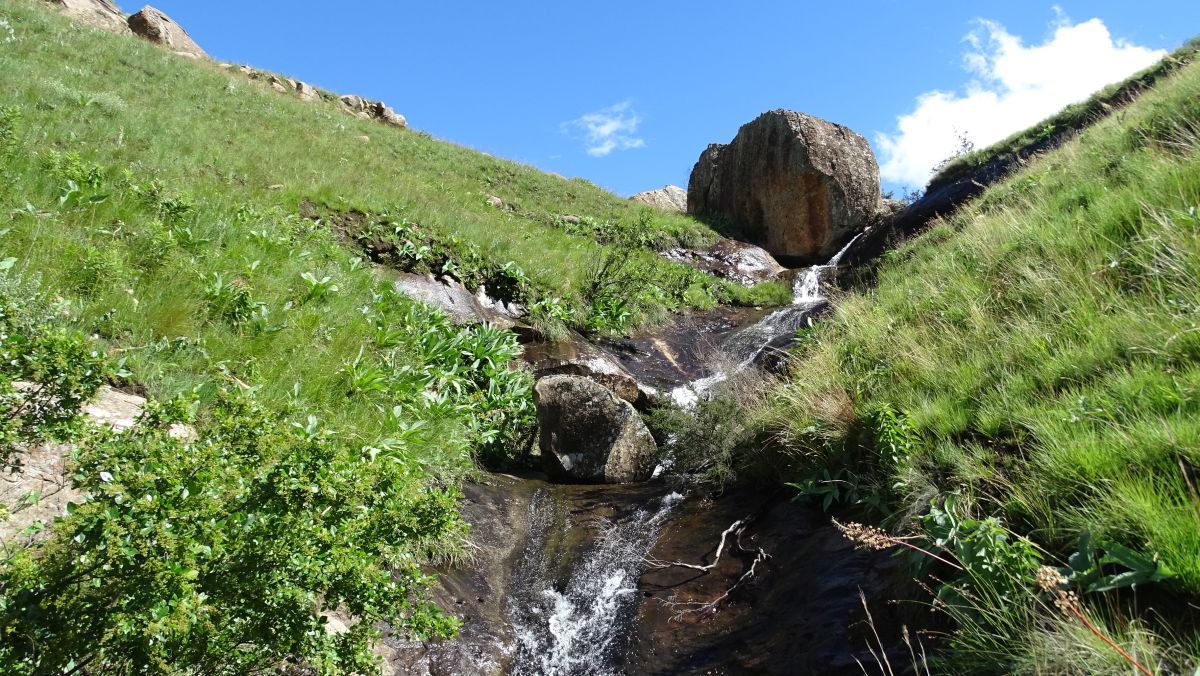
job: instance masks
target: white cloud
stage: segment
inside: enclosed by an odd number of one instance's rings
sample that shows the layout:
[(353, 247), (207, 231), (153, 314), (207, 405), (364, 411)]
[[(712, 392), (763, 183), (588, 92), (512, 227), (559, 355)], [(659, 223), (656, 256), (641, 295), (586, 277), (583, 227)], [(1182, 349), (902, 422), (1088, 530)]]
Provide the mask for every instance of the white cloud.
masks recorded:
[(565, 131), (581, 134), (588, 154), (597, 157), (603, 157), (615, 150), (625, 150), (644, 147), (645, 141), (636, 135), (641, 118), (632, 108), (632, 102), (627, 100), (597, 111), (589, 113), (561, 125)]
[(1164, 57), (1165, 52), (1134, 45), (1113, 37), (1100, 18), (1072, 24), (1056, 6), (1053, 37), (1038, 45), (1027, 46), (998, 23), (980, 19), (978, 28), (964, 38), (969, 47), (964, 57), (964, 68), (973, 76), (961, 92), (931, 91), (917, 97), (914, 112), (898, 117), (896, 133), (878, 133), (875, 141), (882, 155), (881, 176), (888, 181), (905, 185), (924, 185), (936, 165), (959, 149), (961, 137), (968, 139), (980, 149), (1047, 118), (1068, 104), (1084, 99), (1107, 84), (1120, 80)]

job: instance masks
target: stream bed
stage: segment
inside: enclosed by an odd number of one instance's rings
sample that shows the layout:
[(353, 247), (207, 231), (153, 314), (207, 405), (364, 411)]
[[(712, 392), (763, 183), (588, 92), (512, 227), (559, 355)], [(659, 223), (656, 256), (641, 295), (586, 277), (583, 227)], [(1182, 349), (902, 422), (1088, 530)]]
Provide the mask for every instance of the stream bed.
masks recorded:
[[(683, 496), (658, 483), (624, 486), (561, 485), (547, 482), (539, 476), (488, 475), (465, 488), (464, 516), (472, 525), (472, 540), (477, 552), (474, 561), (442, 571), (434, 599), (463, 621), (462, 635), (456, 641), (390, 642), (385, 653), (391, 673), (438, 676), (487, 675), (558, 676), (664, 674), (833, 674), (857, 672), (856, 659), (872, 662), (859, 592), (874, 600), (871, 609), (877, 627), (899, 655), (900, 620), (896, 607), (880, 600), (902, 596), (907, 577), (900, 560), (884, 552), (857, 551), (818, 509), (794, 503), (781, 492), (772, 496), (749, 490), (735, 491), (717, 500)], [(761, 548), (771, 556), (750, 581), (711, 611), (680, 613), (718, 599), (747, 572), (754, 558), (746, 551), (730, 548), (707, 573), (681, 567), (662, 567), (662, 562), (712, 563), (722, 532), (738, 519), (750, 521), (741, 542), (749, 550)]]
[[(881, 634), (884, 652), (904, 660), (899, 611), (883, 599), (903, 598), (909, 581), (900, 560), (883, 552), (856, 550), (822, 511), (789, 500), (790, 491), (738, 487), (717, 500), (682, 495), (660, 481), (627, 486), (549, 484), (541, 474), (518, 476), (492, 474), (464, 488), (463, 515), (471, 526), (472, 561), (442, 569), (434, 600), (464, 622), (459, 639), (441, 642), (390, 641), (384, 652), (392, 673), (426, 675), (511, 674), (534, 676), (615, 676), (623, 674), (857, 674), (860, 664), (875, 665)], [(836, 269), (841, 252), (827, 264), (794, 272), (794, 303), (772, 311), (726, 309), (680, 317), (671, 326), (636, 337), (596, 345), (642, 383), (688, 408), (725, 380), (785, 350), (796, 334), (829, 306), (821, 292), (822, 277)], [(874, 629), (865, 622), (864, 599), (870, 600)], [(532, 353), (553, 354), (554, 346), (532, 346)], [(721, 547), (733, 524), (744, 525)]]

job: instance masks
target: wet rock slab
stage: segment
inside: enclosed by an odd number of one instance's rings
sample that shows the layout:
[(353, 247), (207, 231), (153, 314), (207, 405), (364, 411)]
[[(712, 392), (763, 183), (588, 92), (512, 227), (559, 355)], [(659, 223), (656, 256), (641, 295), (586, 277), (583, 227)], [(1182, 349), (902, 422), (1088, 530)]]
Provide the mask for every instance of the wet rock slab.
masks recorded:
[(720, 597), (750, 568), (752, 552), (726, 553), (708, 574), (683, 568), (651, 569), (642, 576), (638, 589), (642, 595), (624, 668), (629, 674), (861, 674), (856, 658), (868, 666), (876, 664), (866, 644), (869, 633), (859, 595), (860, 588), (868, 597), (876, 628), (891, 651), (898, 652), (893, 664), (907, 664), (907, 653), (900, 657), (902, 619), (888, 599), (905, 598), (907, 576), (900, 561), (888, 552), (859, 551), (832, 526), (827, 514), (790, 502), (784, 492), (768, 497), (747, 488), (710, 503), (690, 500), (666, 525), (649, 557), (656, 560), (710, 564), (723, 531), (739, 519), (753, 516), (742, 540), (748, 551), (762, 547), (771, 557), (751, 582), (740, 588), (715, 612), (682, 612)]
[(764, 249), (750, 244), (728, 239), (720, 239), (711, 246), (700, 249), (674, 248), (660, 253), (664, 258), (693, 267), (704, 272), (732, 281), (746, 287), (751, 287), (758, 283), (777, 279), (786, 269), (781, 265)]
[(472, 324), (488, 322), (508, 330), (522, 325), (520, 321), (525, 312), (521, 306), (504, 302), (491, 298), (483, 286), (473, 293), (458, 281), (426, 275), (398, 273), (394, 286), (397, 292), (445, 311), (452, 321), (459, 324)]
[(465, 498), (460, 504), (463, 517), (471, 526), (470, 543), (475, 555), (469, 562), (441, 567), (433, 594), (434, 602), (462, 621), (461, 635), (453, 641), (412, 641), (389, 639), (381, 652), (386, 656), (385, 674), (426, 676), (494, 675), (520, 673), (516, 666), (520, 645), (515, 629), (518, 617), (549, 588), (566, 586), (574, 562), (594, 545), (605, 523), (622, 519), (662, 492), (659, 486), (597, 486), (549, 484), (543, 475), (518, 476), (487, 474), (463, 487)]
[(617, 360), (639, 382), (664, 392), (707, 375), (724, 339), (740, 328), (751, 324), (767, 314), (765, 310), (742, 308), (718, 307), (711, 311), (690, 313), (678, 315), (662, 326), (618, 340), (600, 340), (599, 347)]

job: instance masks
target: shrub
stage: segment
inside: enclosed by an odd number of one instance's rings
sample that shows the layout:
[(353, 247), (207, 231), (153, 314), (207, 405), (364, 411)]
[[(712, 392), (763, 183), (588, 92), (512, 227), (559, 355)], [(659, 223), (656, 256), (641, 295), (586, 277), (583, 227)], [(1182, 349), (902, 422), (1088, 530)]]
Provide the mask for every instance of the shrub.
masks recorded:
[(6, 155), (12, 152), (17, 146), (17, 133), (21, 118), (20, 109), (13, 106), (0, 107), (0, 156)]
[(228, 281), (219, 273), (212, 273), (211, 277), (206, 280), (204, 286), (204, 297), (209, 315), (225, 321), (236, 327), (248, 322), (257, 315), (260, 305), (253, 300), (250, 286), (241, 278), (234, 278)]
[(672, 475), (687, 483), (699, 485), (718, 491), (736, 479), (742, 459), (737, 452), (748, 442), (753, 440), (752, 431), (746, 424), (746, 410), (732, 395), (726, 393), (711, 399), (702, 399), (691, 410), (671, 405), (655, 409), (646, 415), (646, 421), (659, 444), (664, 460)]
[[(224, 393), (195, 442), (177, 438), (167, 430), (187, 406), (154, 406), (129, 433), (96, 432), (79, 448), (73, 481), (87, 498), (54, 526), (58, 536), (36, 554), (26, 549), (0, 575), (0, 659), (11, 673), (44, 673), (85, 669), (90, 673), (248, 673), (293, 664), (314, 668), (321, 673), (360, 673), (370, 670), (375, 659), (370, 650), (379, 621), (416, 636), (451, 636), (457, 626), (420, 595), (427, 579), (418, 566), (429, 543), (461, 534), (453, 490), (415, 485), (401, 449), (359, 449), (314, 422), (287, 426), (246, 398)], [(345, 633), (331, 633), (321, 611), (346, 611), (356, 620)]]
[(93, 295), (103, 287), (113, 284), (123, 277), (124, 269), (124, 260), (117, 248), (107, 247), (103, 248), (87, 245), (78, 248), (69, 255), (76, 263), (66, 273), (68, 286), (75, 292), (83, 296)]
[(23, 299), (12, 292), (16, 287), (10, 283), (0, 287), (0, 463), (7, 461), (19, 444), (33, 444), (49, 440), (64, 441), (79, 431), (78, 409), (93, 397), (110, 373), (105, 358), (96, 351), (84, 336), (50, 324), (27, 308), (24, 302), (37, 303), (36, 299)]

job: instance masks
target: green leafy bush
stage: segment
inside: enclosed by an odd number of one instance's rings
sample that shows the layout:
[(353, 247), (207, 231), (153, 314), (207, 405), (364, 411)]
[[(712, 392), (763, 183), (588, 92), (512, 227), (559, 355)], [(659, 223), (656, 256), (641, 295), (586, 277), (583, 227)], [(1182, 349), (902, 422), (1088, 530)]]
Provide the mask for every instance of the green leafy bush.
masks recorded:
[(248, 322), (256, 316), (260, 305), (253, 300), (250, 287), (244, 279), (236, 277), (227, 281), (224, 275), (214, 272), (204, 283), (204, 296), (209, 314), (218, 319), (224, 320), (236, 327)]
[[(152, 406), (136, 427), (126, 433), (96, 432), (77, 451), (73, 481), (87, 498), (54, 526), (57, 536), (38, 552), (22, 551), (0, 575), (0, 658), (9, 673), (44, 673), (85, 669), (90, 673), (248, 673), (290, 663), (312, 667), (323, 673), (362, 673), (374, 662), (370, 648), (379, 621), (416, 636), (452, 636), (457, 625), (420, 596), (426, 579), (419, 566), (431, 544), (461, 534), (463, 527), (455, 512), (455, 490), (421, 485), (406, 462), (406, 445), (419, 443), (420, 430), (412, 430), (387, 449), (354, 447), (314, 420), (290, 426), (243, 397), (223, 393), (194, 441), (169, 431), (187, 406)], [(345, 633), (330, 632), (322, 611), (343, 610), (356, 620)]]
[(956, 498), (948, 495), (942, 503), (932, 503), (928, 514), (920, 518), (924, 531), (935, 547), (950, 551), (962, 567), (962, 575), (956, 580), (943, 585), (939, 591), (939, 599), (948, 604), (973, 605), (964, 597), (980, 589), (987, 590), (996, 610), (1003, 611), (1008, 605), (1026, 603), (1032, 591), (1036, 572), (1042, 561), (1040, 554), (1029, 540), (1013, 534), (1002, 526), (998, 518), (974, 519), (960, 514)]
[(0, 463), (6, 462), (19, 444), (32, 444), (49, 440), (60, 441), (68, 439), (79, 431), (78, 411), (96, 392), (110, 374), (106, 361), (83, 335), (50, 324), (48, 320), (25, 304), (38, 304), (35, 296), (20, 293), (21, 286), (0, 276), (0, 336)]
[(646, 414), (646, 422), (660, 445), (660, 450), (669, 465), (670, 474), (687, 483), (699, 485), (718, 491), (735, 480), (746, 459), (738, 454), (753, 438), (752, 428), (746, 424), (746, 412), (742, 404), (729, 394), (709, 399), (701, 399), (691, 410), (669, 405), (657, 408)]

